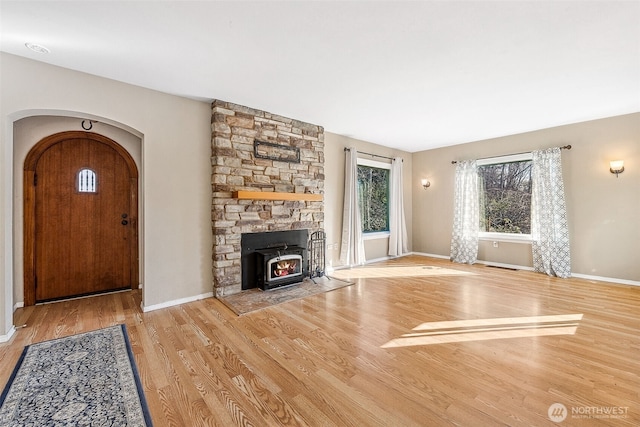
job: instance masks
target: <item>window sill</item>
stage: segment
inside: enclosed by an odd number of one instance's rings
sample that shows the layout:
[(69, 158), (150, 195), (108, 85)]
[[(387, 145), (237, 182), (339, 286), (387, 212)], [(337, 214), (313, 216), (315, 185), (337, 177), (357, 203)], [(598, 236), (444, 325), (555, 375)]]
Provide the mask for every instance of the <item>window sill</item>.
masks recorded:
[(516, 243), (531, 244), (532, 240), (531, 235), (527, 234), (516, 234), (498, 233), (484, 232), (479, 234), (479, 240), (486, 241), (492, 241), (503, 242)]
[(371, 240), (389, 238), (390, 232), (375, 232), (371, 233), (364, 233), (362, 234), (363, 238), (363, 240)]

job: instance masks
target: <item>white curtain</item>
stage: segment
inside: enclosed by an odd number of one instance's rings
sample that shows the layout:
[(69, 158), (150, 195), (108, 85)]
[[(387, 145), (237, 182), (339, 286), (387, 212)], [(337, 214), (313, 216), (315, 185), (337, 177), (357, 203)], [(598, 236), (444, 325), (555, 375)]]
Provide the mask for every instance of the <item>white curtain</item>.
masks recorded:
[(562, 175), (561, 154), (559, 148), (552, 148), (545, 150), (533, 151), (531, 216), (532, 249), (534, 270), (553, 276), (565, 278), (571, 276), (571, 268), (569, 238), (567, 218)]
[(408, 252), (407, 245), (408, 241), (404, 208), (403, 197), (403, 161), (401, 157), (397, 157), (392, 160), (390, 179), (390, 193), (389, 216), (389, 229), (390, 233), (389, 240), (389, 248), (388, 255), (393, 256), (399, 256)]
[(357, 158), (357, 151), (353, 148), (345, 150), (346, 155), (345, 164), (345, 184), (343, 214), (343, 226), (340, 259), (343, 265), (349, 266), (358, 265), (362, 265), (366, 262), (362, 234), (361, 220), (358, 202)]
[(454, 205), (453, 228), (451, 244), (451, 260), (455, 262), (473, 264), (477, 260), (478, 246), (479, 222), (479, 180), (477, 170), (477, 165), (475, 160), (469, 160), (467, 161), (458, 161), (456, 165), (454, 196)]

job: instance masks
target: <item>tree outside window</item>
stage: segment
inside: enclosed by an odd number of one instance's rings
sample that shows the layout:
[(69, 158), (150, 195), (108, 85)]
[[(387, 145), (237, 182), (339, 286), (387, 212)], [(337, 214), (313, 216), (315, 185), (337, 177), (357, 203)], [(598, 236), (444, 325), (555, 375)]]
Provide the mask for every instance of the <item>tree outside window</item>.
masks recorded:
[(480, 179), (480, 232), (491, 232), (517, 234), (531, 234), (531, 178), (532, 160), (510, 162), (489, 164), (478, 166), (478, 172)]
[(361, 219), (363, 233), (385, 232), (389, 231), (389, 182), (390, 170), (385, 168), (380, 168), (358, 164), (358, 197)]

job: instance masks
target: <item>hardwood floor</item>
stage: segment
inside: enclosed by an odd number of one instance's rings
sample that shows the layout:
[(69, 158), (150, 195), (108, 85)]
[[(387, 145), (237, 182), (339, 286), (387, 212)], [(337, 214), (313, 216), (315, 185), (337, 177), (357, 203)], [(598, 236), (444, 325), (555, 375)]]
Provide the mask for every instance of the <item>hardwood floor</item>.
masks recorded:
[[(526, 271), (510, 271), (478, 265), (470, 266), (419, 256), (410, 256), (340, 273), (352, 277), (356, 285), (268, 308), (239, 317), (214, 298), (142, 314), (139, 291), (134, 291), (20, 309), (15, 312), (15, 325), (25, 324), (8, 343), (0, 344), (0, 385), (4, 387), (24, 345), (125, 322), (155, 426), (472, 426), (551, 426), (640, 425), (640, 288), (575, 279), (556, 279)], [(549, 420), (549, 407), (556, 402), (566, 406), (565, 420), (559, 424)]]

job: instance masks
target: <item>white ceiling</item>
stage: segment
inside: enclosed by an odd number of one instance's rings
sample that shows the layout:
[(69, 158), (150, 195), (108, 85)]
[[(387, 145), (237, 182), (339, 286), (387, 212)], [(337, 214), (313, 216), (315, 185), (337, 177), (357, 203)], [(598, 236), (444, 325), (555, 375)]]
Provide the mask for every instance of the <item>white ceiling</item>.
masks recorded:
[[(220, 99), (321, 125), (328, 131), (412, 152), (593, 119), (640, 111), (640, 1), (410, 1), (368, 2), (344, 1), (0, 1), (1, 51), (173, 94), (204, 100)], [(48, 54), (37, 54), (24, 47), (26, 42), (42, 44), (52, 51)]]

